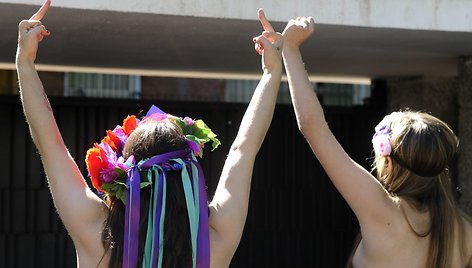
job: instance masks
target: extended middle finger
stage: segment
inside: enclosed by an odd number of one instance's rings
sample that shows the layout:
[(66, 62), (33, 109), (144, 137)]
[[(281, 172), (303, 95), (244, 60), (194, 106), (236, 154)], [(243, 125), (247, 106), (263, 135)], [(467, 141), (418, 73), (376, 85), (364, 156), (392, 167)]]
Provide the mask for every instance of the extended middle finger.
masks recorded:
[(35, 14), (34, 13), (30, 19), (31, 20), (39, 20), (43, 19), (47, 12), (51, 4), (51, 2), (50, 0), (46, 0), (43, 4), (38, 10)]

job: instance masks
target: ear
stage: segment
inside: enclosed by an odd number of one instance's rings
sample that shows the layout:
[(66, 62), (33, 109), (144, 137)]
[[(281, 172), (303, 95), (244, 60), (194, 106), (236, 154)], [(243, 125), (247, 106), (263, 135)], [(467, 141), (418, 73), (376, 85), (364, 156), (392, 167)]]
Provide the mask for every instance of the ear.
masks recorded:
[(392, 171), (392, 163), (393, 165), (392, 161), (393, 161), (391, 157), (390, 156), (386, 156), (385, 159), (385, 170), (389, 173), (393, 172)]

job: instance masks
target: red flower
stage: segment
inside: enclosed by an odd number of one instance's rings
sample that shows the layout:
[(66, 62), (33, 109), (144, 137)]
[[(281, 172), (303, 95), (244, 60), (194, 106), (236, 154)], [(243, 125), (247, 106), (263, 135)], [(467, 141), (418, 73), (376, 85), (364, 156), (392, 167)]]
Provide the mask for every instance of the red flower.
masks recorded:
[(128, 136), (135, 130), (137, 126), (137, 122), (135, 114), (130, 116), (126, 116), (128, 117), (124, 119), (122, 128), (126, 135)]
[(107, 136), (106, 136), (102, 139), (102, 143), (106, 143), (116, 152), (122, 149), (122, 143), (118, 136), (112, 131), (111, 130), (107, 130)]
[(92, 181), (92, 186), (99, 191), (103, 191), (101, 188), (102, 183), (103, 183), (100, 177), (100, 173), (105, 165), (106, 166), (107, 157), (103, 149), (98, 146), (98, 144), (94, 144), (94, 147), (89, 149), (87, 152), (85, 161)]

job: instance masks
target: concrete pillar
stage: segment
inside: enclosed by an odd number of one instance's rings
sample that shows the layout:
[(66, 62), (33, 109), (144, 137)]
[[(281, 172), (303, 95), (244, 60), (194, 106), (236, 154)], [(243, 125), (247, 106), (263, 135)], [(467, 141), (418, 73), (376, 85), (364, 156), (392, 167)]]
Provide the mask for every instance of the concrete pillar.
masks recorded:
[(411, 78), (395, 78), (387, 80), (387, 113), (407, 108), (420, 111), (428, 112), (446, 122), (457, 134), (457, 116), (458, 112), (457, 101), (457, 92), (458, 85), (457, 78), (449, 77), (415, 77)]
[(461, 208), (469, 214), (472, 215), (472, 137), (472, 56), (460, 58), (459, 62), (458, 105), (459, 103), (458, 124), (458, 133), (460, 140), (460, 151), (458, 159), (459, 181), (459, 185), (461, 188), (462, 195), (460, 201)]

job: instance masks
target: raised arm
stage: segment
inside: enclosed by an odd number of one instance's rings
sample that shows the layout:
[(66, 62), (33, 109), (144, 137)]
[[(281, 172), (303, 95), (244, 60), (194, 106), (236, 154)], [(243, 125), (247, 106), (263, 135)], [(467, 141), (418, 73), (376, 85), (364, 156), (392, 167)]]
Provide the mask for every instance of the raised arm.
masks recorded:
[(266, 20), (263, 11), (259, 10), (259, 16), (265, 31), (259, 36), (254, 38), (256, 50), (262, 57), (262, 64), (263, 74), (244, 115), (237, 135), (232, 145), (223, 169), (214, 197), (210, 205), (210, 215), (209, 222), (214, 232), (211, 243), (212, 253), (218, 252), (218, 255), (212, 254), (211, 267), (227, 267), (239, 243), (243, 230), (247, 214), (251, 181), (254, 161), (257, 153), (263, 141), (272, 119), (282, 72), (281, 50), (283, 41), (280, 33), (275, 33)]
[(30, 130), (32, 138), (40, 153), (56, 208), (67, 229), (76, 243), (80, 241), (81, 234), (91, 227), (86, 224), (96, 223), (97, 215), (104, 215), (103, 205), (99, 198), (89, 190), (76, 164), (68, 152), (58, 128), (49, 102), (35, 68), (35, 60), (39, 42), (50, 34), (40, 21), (44, 16), (52, 3), (48, 0), (43, 5), (29, 20), (24, 20), (19, 23), (19, 37), (16, 61), (20, 87), (20, 93), (24, 111)]
[(322, 165), (336, 187), (354, 211), (363, 227), (385, 221), (393, 204), (388, 194), (373, 176), (349, 157), (335, 138), (326, 123), (323, 111), (307, 75), (300, 51), (300, 45), (314, 32), (314, 22), (312, 18), (301, 17), (290, 21), (283, 32), (284, 42), (283, 57), (288, 79), (290, 91), (298, 125), (302, 133), (305, 137)]

